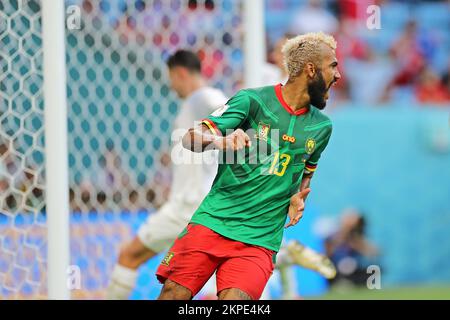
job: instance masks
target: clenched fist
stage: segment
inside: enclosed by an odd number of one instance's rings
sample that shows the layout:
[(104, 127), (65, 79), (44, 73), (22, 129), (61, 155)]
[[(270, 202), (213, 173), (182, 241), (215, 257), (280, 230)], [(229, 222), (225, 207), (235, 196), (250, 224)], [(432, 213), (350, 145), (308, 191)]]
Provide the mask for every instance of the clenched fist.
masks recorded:
[(241, 129), (237, 129), (232, 133), (231, 134), (224, 137), (220, 137), (215, 140), (214, 143), (218, 149), (223, 150), (228, 150), (237, 151), (251, 146), (251, 141), (249, 136)]

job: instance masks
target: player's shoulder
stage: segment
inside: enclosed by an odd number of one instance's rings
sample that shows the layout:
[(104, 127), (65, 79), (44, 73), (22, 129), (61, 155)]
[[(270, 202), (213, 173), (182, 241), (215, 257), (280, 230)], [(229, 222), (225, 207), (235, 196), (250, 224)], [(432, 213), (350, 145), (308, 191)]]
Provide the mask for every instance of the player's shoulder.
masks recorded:
[(274, 84), (270, 86), (256, 87), (243, 89), (241, 90), (236, 94), (245, 99), (252, 104), (254, 104), (258, 105), (262, 103), (266, 103), (265, 101), (269, 99), (272, 99), (275, 94)]
[(316, 121), (330, 121), (331, 123), (330, 117), (316, 107), (310, 105), (310, 109), (311, 117)]
[(244, 89), (240, 91), (245, 91), (246, 94), (251, 95), (256, 95), (262, 97), (268, 94), (274, 94), (275, 90), (274, 92), (275, 85), (270, 85), (266, 86), (258, 87)]
[(331, 132), (332, 130), (332, 122), (329, 116), (324, 113), (317, 108), (313, 106), (310, 106), (310, 120), (309, 127), (314, 128), (326, 130)]

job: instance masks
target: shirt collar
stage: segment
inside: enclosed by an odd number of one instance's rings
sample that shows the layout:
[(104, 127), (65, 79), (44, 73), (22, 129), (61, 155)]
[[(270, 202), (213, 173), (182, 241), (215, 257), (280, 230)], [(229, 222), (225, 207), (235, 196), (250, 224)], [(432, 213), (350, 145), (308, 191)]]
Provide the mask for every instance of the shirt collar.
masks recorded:
[(306, 113), (309, 111), (309, 108), (302, 108), (298, 110), (295, 111), (295, 108), (293, 108), (287, 104), (282, 95), (282, 90), (281, 92), (282, 85), (280, 82), (279, 84), (275, 86), (275, 92), (278, 99), (280, 103), (288, 113), (298, 116)]

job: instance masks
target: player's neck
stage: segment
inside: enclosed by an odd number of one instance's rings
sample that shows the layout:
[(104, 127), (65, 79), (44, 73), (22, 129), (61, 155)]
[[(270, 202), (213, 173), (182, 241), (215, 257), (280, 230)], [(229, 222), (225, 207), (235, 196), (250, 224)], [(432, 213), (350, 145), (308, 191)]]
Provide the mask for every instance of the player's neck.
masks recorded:
[[(288, 81), (282, 88), (281, 90), (283, 98), (290, 107), (297, 111), (303, 108), (309, 108), (310, 100), (306, 84), (304, 85), (300, 85), (296, 82), (290, 82)], [(303, 89), (298, 90), (302, 87)]]
[(205, 80), (201, 77), (193, 77), (189, 83), (187, 83), (188, 88), (187, 92), (187, 96), (189, 96), (191, 95), (198, 90), (206, 86), (206, 84)]

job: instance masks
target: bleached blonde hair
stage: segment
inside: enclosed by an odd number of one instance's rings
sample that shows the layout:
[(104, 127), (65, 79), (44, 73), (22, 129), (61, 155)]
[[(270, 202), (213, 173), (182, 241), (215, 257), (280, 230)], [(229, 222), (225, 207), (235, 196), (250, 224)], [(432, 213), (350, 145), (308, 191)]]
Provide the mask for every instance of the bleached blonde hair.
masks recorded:
[(337, 45), (335, 39), (330, 35), (320, 32), (310, 33), (297, 36), (286, 41), (282, 49), (284, 64), (290, 78), (294, 78), (298, 76), (308, 62), (314, 63), (317, 67), (319, 65), (321, 57), (320, 52), (321, 45), (324, 44), (328, 46), (333, 50), (335, 50)]

